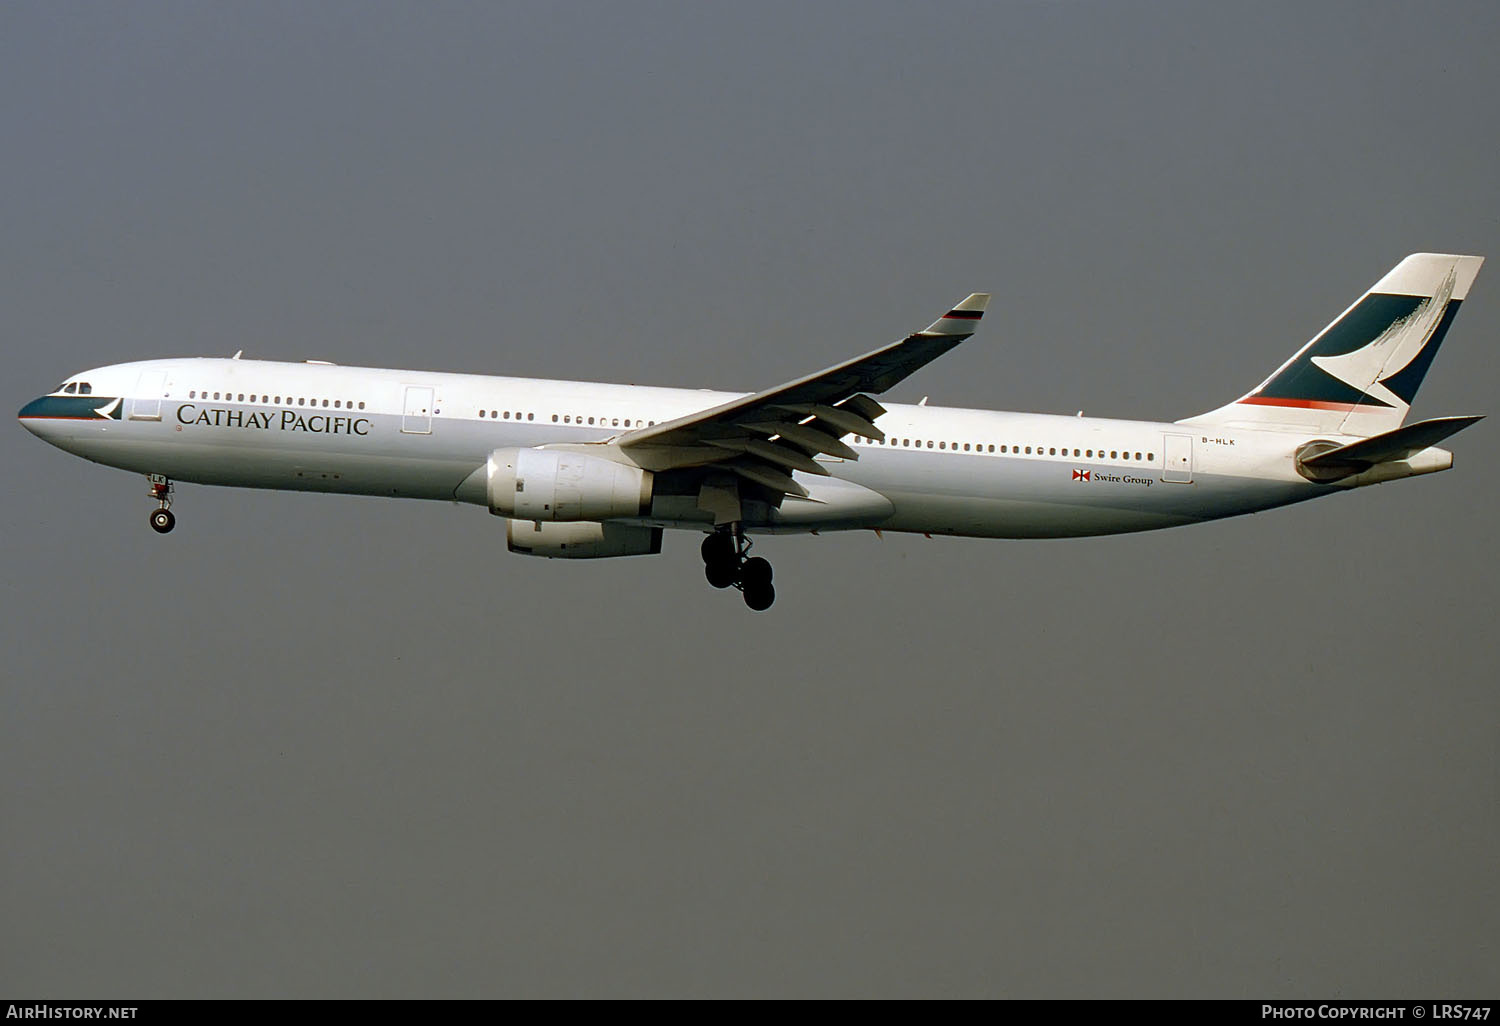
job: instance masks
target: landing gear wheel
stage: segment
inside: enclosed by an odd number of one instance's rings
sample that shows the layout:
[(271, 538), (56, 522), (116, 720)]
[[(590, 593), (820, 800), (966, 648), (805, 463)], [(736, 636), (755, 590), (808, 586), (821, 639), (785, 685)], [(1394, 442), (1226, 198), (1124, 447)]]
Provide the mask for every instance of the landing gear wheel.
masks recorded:
[(775, 602), (775, 592), (773, 587), (768, 581), (762, 586), (754, 588), (746, 586), (743, 591), (744, 600), (749, 608), (755, 611), (763, 611), (767, 609)]
[(717, 527), (702, 543), (700, 550), (705, 566), (705, 576), (711, 586), (717, 589), (736, 588), (742, 592), (745, 602), (752, 610), (763, 611), (774, 603), (775, 593), (772, 584), (772, 566), (763, 558), (747, 556), (752, 544), (740, 524)]
[(728, 561), (716, 561), (705, 563), (705, 576), (712, 587), (719, 589), (727, 588), (735, 583), (736, 575), (736, 568), (732, 560)]
[(732, 567), (737, 559), (735, 540), (732, 535), (725, 531), (717, 531), (705, 538), (701, 546), (700, 551), (705, 564), (726, 564)]
[(175, 527), (175, 517), (170, 510), (164, 508), (153, 511), (150, 515), (150, 523), (152, 528), (159, 533), (164, 534), (169, 532)]
[(747, 594), (764, 589), (770, 590), (773, 573), (771, 565), (766, 559), (759, 557), (753, 557), (746, 560), (740, 569), (740, 581)]

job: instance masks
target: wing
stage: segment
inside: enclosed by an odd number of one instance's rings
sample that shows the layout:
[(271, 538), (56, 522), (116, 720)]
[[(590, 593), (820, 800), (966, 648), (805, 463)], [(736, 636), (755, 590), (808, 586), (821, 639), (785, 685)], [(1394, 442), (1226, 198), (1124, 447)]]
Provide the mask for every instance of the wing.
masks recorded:
[(805, 496), (809, 493), (790, 476), (794, 470), (828, 477), (828, 471), (812, 457), (823, 454), (856, 461), (859, 454), (840, 440), (849, 434), (881, 439), (885, 436), (872, 422), (886, 410), (867, 393), (880, 394), (971, 336), (990, 298), (988, 293), (974, 293), (926, 328), (875, 351), (808, 376), (700, 412), (621, 435), (616, 443), (633, 462), (652, 471), (707, 466), (730, 471), (780, 494)]

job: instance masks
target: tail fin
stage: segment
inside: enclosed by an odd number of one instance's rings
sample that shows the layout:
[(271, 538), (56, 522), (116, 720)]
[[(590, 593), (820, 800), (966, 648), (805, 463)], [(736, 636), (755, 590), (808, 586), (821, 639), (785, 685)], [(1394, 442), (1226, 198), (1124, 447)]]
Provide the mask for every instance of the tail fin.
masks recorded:
[(1194, 425), (1242, 426), (1370, 436), (1398, 428), (1482, 264), (1484, 257), (1422, 253), (1408, 256), (1252, 392), (1230, 404), (1179, 423)]

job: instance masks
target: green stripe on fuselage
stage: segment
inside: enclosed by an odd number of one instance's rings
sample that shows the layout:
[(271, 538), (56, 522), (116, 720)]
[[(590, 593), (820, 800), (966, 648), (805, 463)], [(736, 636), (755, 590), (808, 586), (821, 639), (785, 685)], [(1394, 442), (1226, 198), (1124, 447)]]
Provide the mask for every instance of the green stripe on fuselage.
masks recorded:
[[(91, 395), (85, 396), (51, 395), (38, 398), (24, 406), (18, 414), (20, 419), (75, 419), (122, 420), (123, 401), (112, 397)], [(99, 412), (108, 409), (108, 413)]]

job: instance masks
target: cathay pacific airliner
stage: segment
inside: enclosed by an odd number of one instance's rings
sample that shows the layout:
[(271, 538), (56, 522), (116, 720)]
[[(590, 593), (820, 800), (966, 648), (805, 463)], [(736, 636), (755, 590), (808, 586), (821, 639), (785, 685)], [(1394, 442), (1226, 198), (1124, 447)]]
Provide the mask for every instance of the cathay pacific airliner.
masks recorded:
[(1218, 409), (1173, 421), (1136, 421), (882, 403), (875, 398), (973, 335), (991, 297), (972, 293), (923, 330), (852, 360), (758, 392), (742, 393), (248, 359), (192, 357), (121, 363), (80, 372), (19, 410), (26, 429), (64, 451), (149, 478), (152, 529), (172, 532), (175, 483), (429, 499), (480, 505), (507, 521), (508, 548), (525, 555), (582, 560), (658, 553), (667, 528), (699, 533), (707, 583), (739, 590), (750, 609), (767, 610), (775, 596), (770, 562), (750, 553), (752, 536), (862, 530), (999, 538), (1055, 538), (1154, 530), (1244, 514), (1388, 481), (1449, 469), (1453, 455), (1436, 444), (1481, 418), (1461, 415), (1404, 424), (1410, 405), (1482, 264), (1482, 257), (1423, 253), (1408, 256), (1253, 390)]

